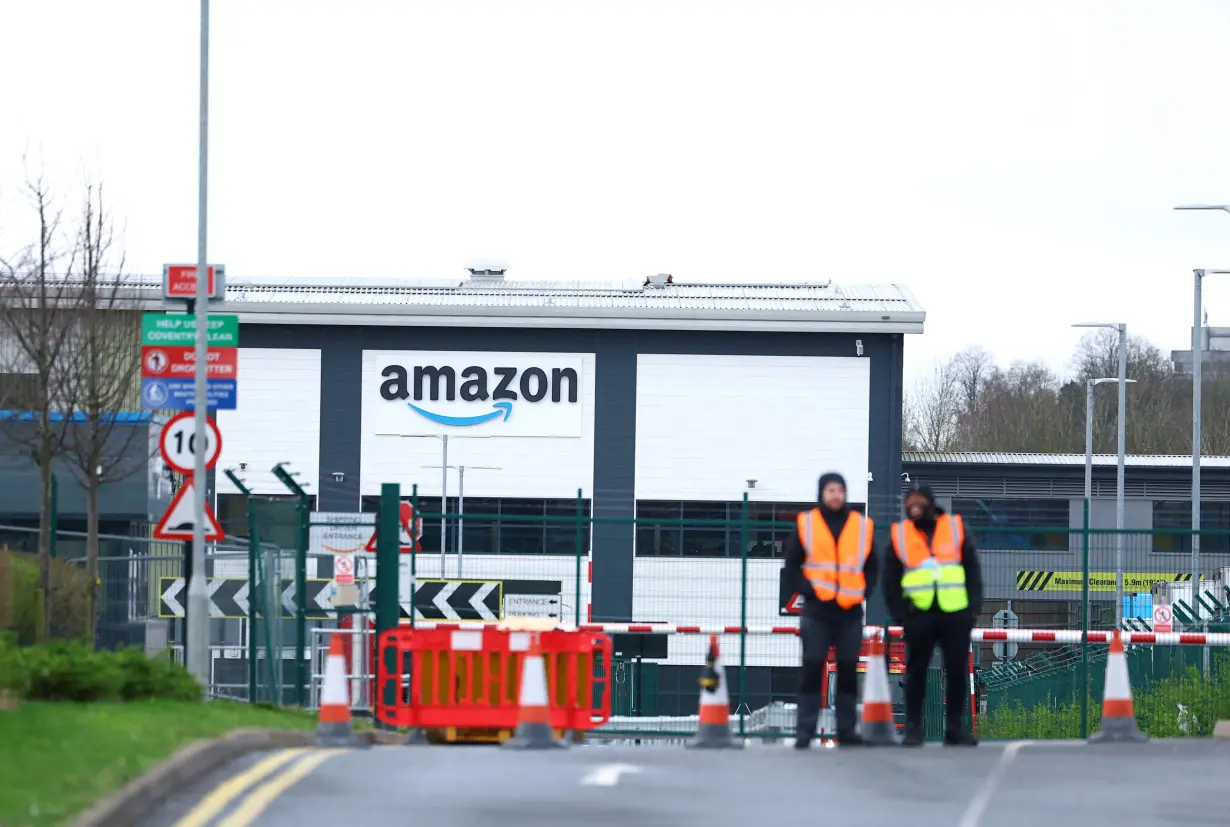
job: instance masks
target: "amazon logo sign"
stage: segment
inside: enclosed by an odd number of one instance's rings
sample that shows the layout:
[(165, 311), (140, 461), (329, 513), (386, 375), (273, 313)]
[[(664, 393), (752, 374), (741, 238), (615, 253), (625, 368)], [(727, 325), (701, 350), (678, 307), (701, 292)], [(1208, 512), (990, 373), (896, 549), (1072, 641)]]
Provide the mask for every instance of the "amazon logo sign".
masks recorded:
[(421, 358), (429, 354), (414, 354), (418, 359), (386, 359), (371, 366), (379, 366), (378, 392), (382, 407), (387, 408), (379, 419), (387, 421), (388, 414), (401, 413), (396, 433), (454, 433), (458, 429), (473, 429), (492, 436), (580, 436), (579, 426), (582, 371), (579, 357), (552, 358), (552, 354), (505, 354), (451, 354), (449, 358)]

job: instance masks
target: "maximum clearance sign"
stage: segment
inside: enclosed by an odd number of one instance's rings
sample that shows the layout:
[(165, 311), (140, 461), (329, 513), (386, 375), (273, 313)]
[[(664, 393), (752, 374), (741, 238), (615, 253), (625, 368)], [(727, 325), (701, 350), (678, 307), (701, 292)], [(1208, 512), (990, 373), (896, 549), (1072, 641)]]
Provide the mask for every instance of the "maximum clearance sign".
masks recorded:
[[(1016, 589), (1020, 591), (1052, 591), (1077, 592), (1082, 591), (1082, 571), (1071, 571), (1017, 570)], [(1154, 584), (1160, 582), (1191, 582), (1192, 573), (1160, 572), (1123, 572), (1123, 587), (1125, 592), (1139, 593), (1150, 592)], [(1116, 592), (1116, 573), (1112, 571), (1090, 571), (1089, 576), (1089, 592)]]

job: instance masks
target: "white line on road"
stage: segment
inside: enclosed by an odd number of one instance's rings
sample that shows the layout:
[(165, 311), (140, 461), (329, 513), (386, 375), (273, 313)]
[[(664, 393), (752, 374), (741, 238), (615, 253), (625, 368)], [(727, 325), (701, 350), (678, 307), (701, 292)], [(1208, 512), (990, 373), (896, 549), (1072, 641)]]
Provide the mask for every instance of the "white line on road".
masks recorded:
[(985, 811), (995, 791), (1006, 772), (1009, 765), (1022, 748), (1035, 742), (1028, 740), (1022, 740), (1008, 744), (982, 786), (967, 807), (957, 827), (978, 827), (982, 815)]
[(616, 786), (621, 775), (627, 773), (640, 773), (640, 768), (633, 765), (617, 763), (599, 766), (587, 774), (581, 779), (580, 784), (586, 786), (596, 786), (611, 787)]

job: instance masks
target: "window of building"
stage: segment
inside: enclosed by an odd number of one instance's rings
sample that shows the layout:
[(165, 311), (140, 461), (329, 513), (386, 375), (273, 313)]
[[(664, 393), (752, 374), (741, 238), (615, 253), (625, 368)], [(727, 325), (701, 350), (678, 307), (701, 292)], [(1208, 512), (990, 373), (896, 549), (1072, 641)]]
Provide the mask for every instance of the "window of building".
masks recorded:
[[(687, 501), (638, 501), (636, 505), (637, 524), (636, 535), (636, 555), (641, 556), (657, 556), (703, 558), (722, 557), (740, 558), (742, 554), (742, 502)], [(813, 507), (813, 503), (790, 503), (748, 502), (747, 554), (749, 558), (781, 558), (793, 531), (797, 514)], [(855, 510), (862, 511), (862, 504), (851, 504)]]
[(1070, 504), (1068, 499), (977, 499), (953, 498), (951, 511), (961, 515), (967, 526), (972, 530), (975, 543), (981, 548), (1000, 550), (1064, 551), (1069, 550), (1069, 533), (1066, 528), (1070, 520)]
[[(457, 549), (457, 526), (459, 519), (464, 533), (462, 549), (465, 554), (577, 555), (576, 500), (466, 497), (463, 512), (458, 498), (449, 497), (448, 502), (448, 523), (445, 541), (447, 552), (454, 553)], [(441, 545), (441, 518), (429, 516), (440, 514), (440, 498), (419, 497), (419, 510), (424, 515), (421, 545), (425, 552), (439, 552)], [(581, 534), (581, 556), (587, 555), (590, 547), (590, 524), (585, 522)], [(363, 511), (374, 513), (378, 510), (379, 496), (363, 497)], [(590, 500), (581, 500), (582, 513), (587, 519), (590, 515)]]
[[(1171, 553), (1190, 554), (1192, 546), (1192, 536), (1190, 532), (1192, 526), (1190, 501), (1154, 501), (1153, 506), (1153, 522), (1152, 551), (1159, 553)], [(1200, 548), (1202, 553), (1221, 554), (1230, 553), (1230, 537), (1223, 535), (1212, 535), (1205, 532), (1230, 530), (1230, 503), (1218, 502), (1204, 502), (1201, 506), (1200, 518), (1201, 528)]]

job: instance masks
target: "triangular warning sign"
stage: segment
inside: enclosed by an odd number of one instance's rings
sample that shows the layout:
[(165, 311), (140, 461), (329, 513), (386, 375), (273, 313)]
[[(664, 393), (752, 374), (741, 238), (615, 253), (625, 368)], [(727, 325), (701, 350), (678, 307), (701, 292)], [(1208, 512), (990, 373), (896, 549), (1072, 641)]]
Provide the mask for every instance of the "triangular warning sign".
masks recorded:
[[(422, 552), (421, 546), (417, 541), (423, 535), (423, 523), (422, 518), (415, 519), (412, 504), (407, 502), (401, 502), (399, 509), (399, 539), (400, 553), (407, 554), (415, 551)], [(375, 529), (364, 550), (370, 552), (376, 552), (377, 531)]]
[[(194, 517), (194, 504), (190, 495), (194, 489), (192, 477), (186, 477), (166, 512), (155, 528), (153, 534), (156, 539), (189, 541), (193, 539)], [(217, 542), (224, 539), (225, 535), (210, 505), (206, 501), (205, 506), (206, 525), (205, 530), (205, 540)]]
[(792, 594), (785, 607), (785, 612), (792, 614), (797, 614), (801, 613), (804, 604), (804, 600), (802, 595), (796, 592)]

